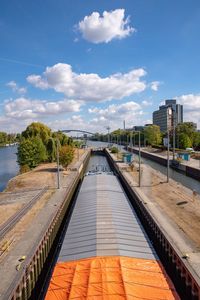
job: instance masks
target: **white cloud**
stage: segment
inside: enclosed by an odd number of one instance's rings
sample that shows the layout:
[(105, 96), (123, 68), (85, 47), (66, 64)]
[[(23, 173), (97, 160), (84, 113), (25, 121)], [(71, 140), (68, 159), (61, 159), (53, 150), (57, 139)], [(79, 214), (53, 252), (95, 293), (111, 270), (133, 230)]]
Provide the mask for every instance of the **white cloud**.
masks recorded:
[(72, 71), (72, 67), (67, 64), (59, 63), (51, 67), (47, 67), (45, 73), (44, 71), (43, 76), (37, 75), (31, 75), (27, 77), (27, 81), (36, 87), (43, 89), (53, 88), (57, 92), (64, 93), (66, 97), (73, 98), (78, 100), (91, 101), (103, 101), (115, 99), (121, 99), (124, 97), (132, 95), (132, 94), (142, 92), (146, 87), (146, 82), (141, 81), (141, 77), (146, 76), (146, 72), (143, 68), (134, 69), (127, 73), (117, 73), (103, 78), (96, 74), (92, 73), (88, 74), (82, 73), (78, 74)]
[(136, 31), (134, 28), (128, 25), (131, 22), (129, 17), (125, 18), (125, 9), (116, 9), (116, 10), (108, 12), (104, 10), (102, 18), (98, 12), (93, 12), (90, 16), (85, 16), (83, 20), (79, 22), (78, 27), (79, 31), (81, 32), (84, 39), (88, 41), (96, 44), (105, 42), (107, 43), (114, 39), (120, 39), (124, 38), (128, 36), (132, 33)]
[(104, 127), (108, 125), (108, 124), (113, 128), (117, 128), (121, 127), (122, 129), (123, 120), (127, 121), (126, 122), (126, 127), (131, 127), (136, 124), (141, 124), (142, 120), (141, 118), (144, 114), (141, 105), (133, 101), (132, 101), (116, 105), (114, 104), (110, 105), (106, 108), (103, 109), (95, 107), (89, 109), (89, 113), (97, 115), (90, 121), (90, 123), (100, 127)]
[(73, 112), (77, 112), (80, 110), (80, 106), (84, 103), (80, 101), (70, 100), (53, 101), (41, 100), (32, 100), (27, 98), (21, 97), (14, 100), (10, 100), (6, 102), (4, 108), (6, 116), (11, 118), (20, 119), (26, 119), (40, 117), (50, 115), (60, 114), (64, 113)]
[(15, 81), (11, 81), (6, 84), (6, 85), (11, 88), (13, 92), (17, 92), (19, 94), (25, 94), (27, 91), (25, 87), (19, 87)]
[(176, 98), (178, 102), (179, 103), (183, 105), (183, 109), (184, 113), (183, 112), (184, 120), (185, 121), (192, 121), (197, 123), (199, 129), (200, 127), (200, 94), (194, 95), (196, 94), (187, 94), (185, 95), (184, 95), (177, 97)]
[(161, 83), (158, 81), (153, 81), (153, 83), (152, 81), (150, 85), (152, 90), (154, 91), (158, 91), (158, 89)]
[(146, 107), (152, 106), (152, 101), (143, 100), (142, 103), (143, 106)]
[(117, 105), (113, 104), (104, 109), (95, 108), (91, 108), (89, 109), (89, 113), (94, 113), (107, 118), (108, 119), (113, 118), (111, 119), (121, 118), (123, 119), (125, 114), (129, 113), (131, 114), (137, 112), (141, 109), (141, 106), (139, 104), (132, 101), (129, 102)]
[[(179, 101), (177, 102), (183, 105), (185, 110), (194, 110), (198, 109), (200, 110), (200, 94), (195, 95), (193, 94), (186, 94), (188, 95), (183, 95), (175, 98)], [(198, 112), (200, 113), (200, 111)]]

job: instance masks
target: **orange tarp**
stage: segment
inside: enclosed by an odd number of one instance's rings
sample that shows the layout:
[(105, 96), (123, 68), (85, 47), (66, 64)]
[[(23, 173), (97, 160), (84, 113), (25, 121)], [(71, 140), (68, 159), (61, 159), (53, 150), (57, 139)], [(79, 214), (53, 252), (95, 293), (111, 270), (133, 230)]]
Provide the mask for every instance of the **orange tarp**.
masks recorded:
[(143, 299), (147, 300), (164, 299), (166, 300), (179, 299), (172, 283), (165, 272), (159, 261), (126, 257), (111, 257), (98, 257), (68, 262), (60, 262), (56, 264), (50, 283), (45, 299), (46, 300), (62, 300), (73, 299), (106, 300)]

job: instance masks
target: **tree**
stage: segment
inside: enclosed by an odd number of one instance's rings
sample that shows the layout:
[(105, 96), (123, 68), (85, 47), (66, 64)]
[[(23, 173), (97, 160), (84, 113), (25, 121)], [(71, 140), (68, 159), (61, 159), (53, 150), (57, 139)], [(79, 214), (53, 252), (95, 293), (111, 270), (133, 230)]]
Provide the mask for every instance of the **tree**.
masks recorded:
[(0, 144), (5, 145), (7, 142), (7, 133), (4, 132), (0, 132)]
[(63, 167), (67, 167), (72, 161), (74, 156), (74, 149), (73, 147), (69, 145), (64, 145), (66, 146), (61, 146), (59, 150), (59, 156), (60, 162)]
[(47, 152), (48, 160), (49, 162), (53, 162), (55, 160), (56, 156), (56, 143), (54, 138), (50, 137), (47, 142), (46, 148)]
[(193, 138), (193, 146), (196, 148), (200, 148), (200, 132), (195, 132)]
[(19, 145), (18, 148), (17, 156), (18, 160), (18, 163), (22, 166), (26, 165), (31, 169), (35, 167), (40, 163), (46, 160), (47, 158), (46, 149), (42, 141), (39, 137), (32, 137), (34, 138), (27, 139), (23, 139)]
[(151, 125), (144, 128), (144, 134), (146, 141), (147, 139), (148, 144), (153, 145), (158, 145), (160, 144), (162, 140), (162, 136), (160, 131), (160, 127), (156, 125)]
[[(196, 134), (196, 130), (195, 126), (193, 122), (185, 122), (177, 125), (176, 131), (177, 139), (179, 142), (179, 147), (183, 148), (184, 149), (188, 147), (191, 147), (196, 145), (198, 138)], [(189, 146), (184, 146), (186, 145), (191, 145)]]
[(179, 138), (179, 145), (182, 149), (186, 149), (187, 148), (192, 147), (192, 141), (188, 135), (184, 133), (180, 133)]
[(22, 136), (27, 139), (28, 138), (38, 137), (42, 140), (43, 144), (45, 144), (46, 145), (49, 138), (52, 135), (51, 130), (50, 128), (42, 123), (38, 122), (33, 122), (27, 127), (25, 131), (22, 132)]

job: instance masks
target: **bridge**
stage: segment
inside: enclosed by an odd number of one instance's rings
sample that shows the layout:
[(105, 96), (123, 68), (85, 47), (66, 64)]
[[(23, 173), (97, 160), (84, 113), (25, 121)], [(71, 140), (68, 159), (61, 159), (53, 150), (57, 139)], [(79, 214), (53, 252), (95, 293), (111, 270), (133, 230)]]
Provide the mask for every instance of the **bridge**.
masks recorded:
[(64, 130), (60, 130), (65, 133), (73, 132), (77, 132), (85, 134), (95, 135), (96, 134), (88, 131), (77, 129), (68, 129)]

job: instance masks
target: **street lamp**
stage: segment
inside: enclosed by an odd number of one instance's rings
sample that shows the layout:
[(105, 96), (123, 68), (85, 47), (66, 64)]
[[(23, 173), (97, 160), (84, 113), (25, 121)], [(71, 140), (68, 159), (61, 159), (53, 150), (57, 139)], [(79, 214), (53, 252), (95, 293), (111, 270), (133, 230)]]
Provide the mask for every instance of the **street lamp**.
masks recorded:
[(57, 136), (56, 143), (56, 148), (57, 162), (57, 188), (60, 189), (60, 176), (59, 161), (59, 141)]
[(133, 132), (131, 130), (130, 135), (130, 146), (132, 150), (133, 147)]
[(169, 128), (167, 128), (167, 183), (169, 183)]
[(173, 127), (173, 160), (175, 160), (175, 109), (172, 108), (172, 113)]
[(110, 136), (109, 138), (110, 127), (108, 125), (106, 128), (108, 131), (108, 143), (109, 145)]
[(169, 154), (169, 140), (170, 136), (169, 131), (169, 123), (168, 125), (169, 116), (172, 115), (172, 110), (173, 109), (169, 108), (167, 110), (168, 117), (167, 120), (167, 183), (169, 183), (169, 167), (170, 163)]
[(139, 132), (139, 188), (141, 185), (141, 148), (140, 150), (141, 146), (140, 135), (140, 130)]
[[(139, 149), (138, 155), (139, 171), (139, 187), (141, 187), (141, 135), (140, 131), (134, 131), (134, 133), (135, 133), (137, 132), (139, 136), (138, 137), (139, 141), (138, 142), (138, 149), (139, 147), (138, 151)], [(134, 147), (135, 145), (135, 134), (134, 135)]]

